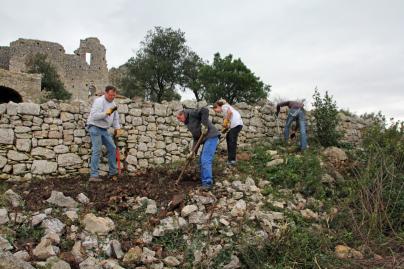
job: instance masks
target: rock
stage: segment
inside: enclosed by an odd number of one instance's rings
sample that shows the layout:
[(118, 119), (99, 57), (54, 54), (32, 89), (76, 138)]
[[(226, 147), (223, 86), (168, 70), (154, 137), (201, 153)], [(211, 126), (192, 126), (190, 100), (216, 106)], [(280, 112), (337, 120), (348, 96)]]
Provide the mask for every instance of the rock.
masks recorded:
[(69, 152), (69, 148), (65, 145), (58, 145), (54, 147), (54, 152), (58, 154), (68, 153)]
[(76, 211), (66, 211), (65, 214), (68, 218), (74, 222), (75, 221), (78, 219), (78, 215)]
[(14, 131), (11, 129), (6, 129), (0, 128), (0, 144), (6, 144), (10, 145), (14, 144)]
[(314, 212), (310, 209), (307, 208), (303, 210), (300, 210), (301, 215), (302, 213), (303, 218), (307, 219), (311, 219), (318, 220), (319, 218), (318, 214)]
[(343, 259), (350, 258), (351, 256), (350, 251), (351, 253), (351, 248), (343, 245), (337, 245), (335, 248), (335, 253), (337, 257)]
[(231, 211), (231, 215), (234, 216), (243, 216), (245, 214), (246, 208), (246, 204), (244, 200), (238, 200), (235, 205)]
[(351, 250), (352, 256), (354, 259), (363, 259), (364, 257), (362, 253), (361, 252), (354, 249)]
[(51, 257), (47, 259), (44, 265), (44, 267), (52, 269), (71, 269), (70, 265), (66, 262), (62, 260), (57, 257)]
[(78, 204), (73, 198), (64, 196), (63, 192), (53, 191), (52, 190), (50, 198), (46, 200), (48, 203), (56, 205), (62, 207), (70, 208), (74, 208), (78, 206)]
[(85, 194), (81, 193), (79, 194), (78, 194), (76, 198), (80, 203), (84, 204), (88, 204), (90, 201), (89, 199)]
[(193, 200), (198, 204), (206, 205), (207, 204), (212, 204), (216, 202), (216, 198), (213, 196), (205, 196), (199, 195), (195, 195), (192, 197), (192, 201)]
[(28, 261), (30, 260), (30, 256), (28, 252), (24, 250), (20, 250), (22, 251), (19, 251), (13, 254), (13, 256), (17, 259), (24, 261)]
[(39, 175), (45, 174), (49, 174), (53, 173), (57, 171), (57, 164), (58, 163), (45, 160), (34, 160), (32, 165), (31, 168), (31, 172), (34, 174), (41, 174)]
[(9, 241), (1, 236), (0, 237), (0, 252), (6, 250), (12, 250), (13, 248), (13, 246), (11, 245)]
[(61, 234), (62, 233), (65, 226), (59, 219), (55, 218), (50, 218), (52, 219), (46, 219), (42, 221), (41, 226), (41, 227), (45, 228), (45, 234), (52, 232), (59, 234)]
[(336, 147), (327, 147), (322, 153), (322, 155), (326, 157), (333, 165), (337, 167), (343, 164), (344, 162), (348, 160), (348, 158), (344, 150), (341, 149)]
[(120, 242), (116, 240), (113, 240), (110, 242), (114, 256), (118, 259), (121, 259), (124, 255), (123, 251), (122, 250)]
[(143, 243), (148, 244), (150, 244), (152, 242), (153, 238), (153, 237), (149, 232), (145, 231), (146, 232), (143, 232), (141, 239)]
[(26, 164), (22, 163), (18, 163), (20, 164), (14, 164), (13, 167), (13, 173), (14, 175), (18, 175), (23, 174), (27, 172), (26, 167), (27, 169)]
[(233, 255), (231, 255), (231, 260), (228, 264), (223, 267), (223, 269), (233, 269), (240, 268), (240, 262), (237, 256)]
[(17, 150), (21, 151), (28, 152), (31, 150), (31, 139), (17, 139), (16, 142), (16, 146)]
[(106, 269), (125, 269), (125, 268), (120, 266), (118, 262), (119, 261), (108, 259), (110, 260), (105, 260), (101, 262), (102, 267)]
[(83, 161), (82, 160), (79, 155), (78, 155), (74, 153), (64, 153), (66, 154), (62, 154), (58, 155), (57, 161), (58, 165), (63, 167), (67, 167), (79, 164), (82, 164)]
[(7, 252), (0, 252), (0, 268), (3, 269), (35, 269), (31, 264), (20, 259), (15, 258), (13, 255)]
[(8, 212), (6, 208), (0, 208), (0, 225), (1, 225), (5, 224), (9, 222)]
[(147, 205), (145, 213), (148, 214), (156, 214), (157, 212), (157, 206), (155, 201), (150, 199), (148, 199)]
[(41, 213), (43, 214), (38, 214), (33, 216), (32, 219), (32, 226), (35, 226), (41, 223), (47, 216), (48, 215)]
[(71, 251), (71, 254), (74, 256), (74, 260), (78, 263), (82, 262), (84, 260), (81, 249), (82, 246), (81, 241), (76, 241)]
[(59, 244), (60, 242), (60, 236), (57, 234), (53, 232), (50, 232), (46, 234), (41, 238), (41, 240), (45, 239), (49, 239), (54, 244)]
[(52, 241), (50, 239), (46, 238), (43, 238), (40, 243), (35, 247), (33, 251), (33, 255), (38, 259), (41, 260), (45, 260), (50, 257), (55, 256), (58, 254), (59, 250), (57, 247), (52, 245)]
[(284, 159), (277, 159), (269, 161), (266, 165), (266, 167), (271, 167), (279, 165), (284, 163)]
[(184, 207), (183, 207), (181, 211), (181, 215), (182, 217), (186, 217), (192, 213), (193, 212), (197, 211), (198, 209), (199, 208), (195, 205), (188, 205)]
[(82, 247), (87, 250), (95, 249), (98, 248), (98, 240), (96, 235), (87, 235), (89, 236), (85, 236), (85, 238), (82, 238)]
[(82, 222), (85, 226), (85, 230), (86, 230), (92, 233), (101, 234), (107, 234), (111, 231), (115, 229), (115, 226), (113, 221), (109, 218), (96, 217), (94, 214), (91, 213), (86, 215), (85, 216)]
[(145, 247), (143, 247), (143, 253), (141, 255), (141, 261), (145, 264), (150, 264), (155, 262), (158, 260), (155, 257), (156, 252), (149, 249)]
[(79, 268), (82, 269), (102, 269), (102, 267), (97, 259), (96, 259), (92, 257), (88, 257), (88, 258), (79, 264)]
[(4, 157), (0, 155), (0, 169), (2, 169), (7, 163), (7, 158)]
[(8, 150), (7, 157), (8, 159), (16, 161), (21, 161), (28, 160), (29, 158), (26, 154), (22, 153), (19, 152), (14, 150), (10, 150), (9, 152)]
[(9, 216), (10, 214), (10, 219), (12, 222), (21, 224), (21, 223), (25, 222), (25, 221), (27, 218), (24, 214), (20, 213), (10, 213)]
[(17, 114), (35, 115), (39, 115), (40, 111), (40, 106), (39, 104), (31, 103), (18, 103), (17, 112), (19, 113)]
[(20, 195), (16, 193), (11, 189), (8, 189), (4, 194), (4, 198), (5, 196), (6, 201), (10, 203), (12, 207), (18, 207), (23, 205), (23, 200)]
[(206, 221), (206, 217), (203, 212), (199, 211), (195, 212), (192, 212), (189, 216), (189, 223), (192, 224), (201, 224), (205, 222)]
[(141, 258), (143, 252), (141, 248), (137, 246), (136, 246), (132, 248), (124, 255), (123, 262), (129, 264), (133, 264), (139, 262)]
[(55, 158), (56, 155), (55, 152), (47, 148), (41, 147), (34, 147), (31, 152), (31, 155), (34, 156), (39, 156), (47, 159), (51, 159)]
[(181, 263), (178, 259), (172, 256), (167, 256), (169, 257), (164, 258), (163, 262), (168, 266), (172, 267), (179, 266)]

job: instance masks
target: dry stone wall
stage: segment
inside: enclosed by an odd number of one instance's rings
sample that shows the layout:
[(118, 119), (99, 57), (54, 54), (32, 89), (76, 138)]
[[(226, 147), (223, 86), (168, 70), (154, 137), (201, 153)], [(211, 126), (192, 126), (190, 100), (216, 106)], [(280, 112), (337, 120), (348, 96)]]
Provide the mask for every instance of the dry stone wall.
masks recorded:
[[(26, 103), (17, 103), (0, 104), (0, 177), (4, 179), (19, 180), (30, 179), (34, 177), (69, 175), (81, 173), (88, 174), (91, 151), (90, 138), (84, 127), (91, 106), (90, 102), (79, 101), (70, 103), (62, 103), (50, 101), (44, 104)], [(119, 146), (124, 170), (131, 172), (135, 170), (180, 160), (188, 150), (192, 138), (184, 125), (179, 123), (175, 117), (176, 112), (184, 106), (179, 102), (159, 103), (139, 102), (128, 99), (117, 100), (120, 119), (124, 132), (123, 136), (119, 138)], [(235, 106), (241, 113), (245, 125), (240, 135), (239, 141), (241, 146), (251, 145), (255, 142), (264, 139), (272, 142), (279, 134), (274, 115), (274, 107), (270, 102), (257, 106), (250, 106), (242, 103)], [(339, 128), (347, 129), (345, 140), (354, 144), (359, 143), (362, 129), (367, 125), (358, 119), (351, 118), (344, 116), (342, 124)], [(212, 121), (220, 127), (222, 117), (211, 112)], [(103, 158), (100, 168), (103, 174), (107, 172), (106, 153)], [(282, 126), (286, 116), (286, 110), (282, 110), (279, 131), (282, 132)]]

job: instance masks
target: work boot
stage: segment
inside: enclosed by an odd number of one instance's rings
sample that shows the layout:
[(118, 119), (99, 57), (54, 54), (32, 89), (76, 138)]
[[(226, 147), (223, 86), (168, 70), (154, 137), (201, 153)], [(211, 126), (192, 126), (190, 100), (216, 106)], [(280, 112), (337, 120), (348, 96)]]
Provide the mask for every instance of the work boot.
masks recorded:
[(210, 191), (212, 189), (213, 185), (211, 184), (206, 184), (202, 185), (200, 189), (203, 191)]
[(118, 179), (118, 175), (116, 174), (114, 175), (110, 175), (108, 176), (108, 180), (117, 181)]
[(227, 165), (230, 166), (236, 166), (236, 161), (234, 160), (230, 161), (227, 161)]
[(89, 181), (90, 182), (102, 182), (102, 179), (100, 177), (96, 176), (90, 176)]

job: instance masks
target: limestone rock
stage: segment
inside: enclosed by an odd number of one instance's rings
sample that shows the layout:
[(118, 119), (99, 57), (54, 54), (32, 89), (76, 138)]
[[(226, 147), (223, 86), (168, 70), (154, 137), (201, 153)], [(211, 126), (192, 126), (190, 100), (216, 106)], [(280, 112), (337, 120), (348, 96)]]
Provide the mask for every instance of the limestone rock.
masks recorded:
[(116, 240), (113, 240), (110, 242), (112, 250), (114, 255), (117, 259), (121, 259), (124, 255), (123, 251), (122, 250), (120, 242)]
[(13, 207), (18, 207), (22, 205), (23, 204), (23, 200), (20, 195), (16, 193), (11, 189), (8, 189), (4, 194), (6, 201), (8, 201), (11, 205)]
[(234, 216), (243, 216), (245, 214), (246, 210), (246, 202), (243, 200), (238, 200), (235, 205), (231, 211), (231, 215)]
[(8, 212), (6, 208), (0, 208), (0, 225), (1, 225), (5, 224), (9, 222)]
[(48, 215), (41, 213), (43, 214), (38, 214), (33, 216), (32, 219), (31, 223), (33, 227), (34, 226), (35, 226), (41, 223), (47, 216)]
[(77, 154), (73, 153), (64, 153), (66, 154), (62, 154), (58, 155), (57, 161), (59, 166), (66, 167), (72, 166), (75, 165), (80, 164), (82, 163), (82, 159)]
[(39, 104), (31, 103), (19, 103), (17, 109), (18, 114), (36, 115), (39, 115), (40, 111), (40, 106)]
[(20, 250), (22, 251), (19, 251), (13, 254), (13, 256), (17, 259), (24, 261), (28, 261), (30, 260), (30, 256), (28, 252), (24, 250)]
[(8, 240), (4, 238), (1, 235), (0, 238), (0, 252), (3, 251), (12, 250), (13, 248), (13, 247)]
[(344, 150), (341, 149), (336, 147), (327, 147), (322, 153), (333, 165), (338, 166), (342, 165), (344, 162), (348, 160), (348, 158)]
[(32, 149), (31, 154), (33, 156), (39, 156), (43, 157), (47, 159), (51, 159), (55, 158), (56, 155), (55, 152), (49, 149), (42, 147), (36, 147)]
[(70, 208), (74, 208), (78, 206), (78, 204), (74, 199), (70, 197), (66, 197), (62, 192), (54, 191), (52, 191), (51, 194), (50, 198), (46, 200), (48, 203), (56, 205), (62, 207)]
[(267, 167), (271, 167), (279, 165), (284, 163), (284, 160), (282, 159), (277, 159), (269, 161), (266, 165)]
[(49, 174), (53, 173), (57, 171), (57, 164), (58, 163), (45, 160), (34, 160), (32, 165), (31, 168), (31, 172), (34, 174)]
[(194, 212), (198, 210), (198, 207), (195, 205), (188, 205), (184, 207), (183, 207), (181, 211), (181, 215), (182, 217), (186, 217), (190, 215), (193, 211)]
[(97, 259), (96, 259), (92, 257), (88, 257), (88, 258), (79, 264), (79, 268), (82, 269), (102, 269), (102, 267)]
[(124, 255), (123, 262), (126, 263), (131, 264), (139, 262), (143, 251), (142, 250), (140, 247), (136, 246), (132, 248)]
[(0, 128), (0, 144), (7, 144), (12, 145), (14, 142), (14, 131), (11, 129), (6, 129)]
[(166, 265), (172, 267), (179, 266), (181, 263), (178, 259), (172, 256), (167, 256), (169, 257), (164, 258), (164, 260), (163, 260)]
[(0, 155), (0, 169), (2, 169), (7, 163), (7, 158), (4, 157)]
[(41, 226), (41, 227), (45, 228), (45, 234), (52, 232), (59, 234), (61, 234), (65, 226), (59, 219), (55, 218), (50, 218), (52, 219), (46, 219), (42, 221)]
[(58, 254), (59, 250), (57, 247), (52, 245), (52, 241), (50, 239), (46, 238), (45, 238), (34, 248), (33, 253), (33, 254), (37, 259), (41, 260), (45, 260), (50, 257), (55, 256)]
[(225, 269), (235, 269), (240, 268), (240, 262), (237, 256), (233, 255), (232, 254), (230, 262), (222, 268)]
[(29, 158), (26, 154), (22, 153), (19, 152), (14, 150), (10, 150), (9, 152), (8, 150), (7, 157), (8, 159), (16, 161), (21, 161), (28, 160)]
[(89, 199), (85, 194), (81, 193), (79, 194), (78, 194), (76, 198), (80, 203), (84, 204), (88, 204), (90, 201)]
[(143, 247), (143, 251), (141, 255), (141, 261), (145, 264), (150, 264), (155, 262), (158, 260), (155, 257), (156, 252), (149, 249), (145, 247)]
[(7, 252), (0, 252), (0, 268), (3, 269), (35, 269), (31, 264), (20, 259), (15, 258), (13, 255)]
[(107, 234), (111, 231), (115, 229), (115, 226), (113, 221), (109, 218), (96, 217), (94, 214), (91, 213), (86, 215), (85, 216), (82, 222), (85, 226), (85, 230), (86, 230), (92, 233), (101, 234)]

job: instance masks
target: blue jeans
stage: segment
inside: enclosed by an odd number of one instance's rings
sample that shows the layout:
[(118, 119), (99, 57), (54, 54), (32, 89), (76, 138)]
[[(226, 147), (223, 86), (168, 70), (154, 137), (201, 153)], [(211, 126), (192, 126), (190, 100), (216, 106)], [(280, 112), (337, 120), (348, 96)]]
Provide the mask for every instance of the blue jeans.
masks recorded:
[(213, 181), (212, 165), (217, 146), (219, 140), (218, 137), (213, 137), (205, 140), (202, 150), (200, 158), (200, 164), (201, 178), (202, 186), (207, 186), (212, 185)]
[(98, 126), (91, 125), (88, 130), (90, 134), (92, 145), (91, 167), (91, 171), (90, 175), (95, 177), (99, 175), (99, 162), (100, 162), (102, 143), (106, 146), (108, 154), (109, 175), (117, 175), (116, 151), (116, 147), (113, 140), (111, 135), (108, 133), (107, 129), (96, 127)]
[(304, 151), (307, 147), (307, 136), (306, 131), (305, 118), (304, 111), (301, 109), (289, 109), (288, 115), (284, 129), (284, 138), (286, 143), (288, 142), (289, 136), (289, 130), (291, 125), (294, 120), (296, 120), (299, 126), (300, 132), (300, 149)]

